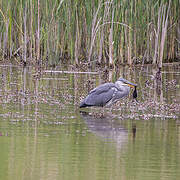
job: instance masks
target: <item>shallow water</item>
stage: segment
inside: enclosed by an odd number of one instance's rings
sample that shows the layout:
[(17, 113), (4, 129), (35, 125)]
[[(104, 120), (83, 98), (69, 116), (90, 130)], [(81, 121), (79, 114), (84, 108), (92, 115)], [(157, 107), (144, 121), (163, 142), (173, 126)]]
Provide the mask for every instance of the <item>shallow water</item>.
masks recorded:
[[(151, 179), (180, 179), (180, 118), (179, 114), (180, 110), (180, 68), (171, 66), (163, 68), (161, 76), (161, 81), (154, 79), (156, 72), (149, 66), (130, 69), (126, 67), (118, 70), (118, 72), (96, 71), (98, 73), (71, 73), (67, 68), (64, 74), (61, 69), (50, 70), (38, 73), (32, 68), (26, 68), (2, 66), (0, 68), (0, 172), (0, 179), (64, 179), (90, 179), (114, 180), (119, 179)], [(78, 108), (79, 103), (82, 98), (87, 95), (88, 91), (102, 83), (110, 81), (115, 81), (120, 75), (138, 84), (138, 102), (132, 101), (132, 91), (129, 97), (118, 102), (109, 109), (96, 108), (82, 109)]]

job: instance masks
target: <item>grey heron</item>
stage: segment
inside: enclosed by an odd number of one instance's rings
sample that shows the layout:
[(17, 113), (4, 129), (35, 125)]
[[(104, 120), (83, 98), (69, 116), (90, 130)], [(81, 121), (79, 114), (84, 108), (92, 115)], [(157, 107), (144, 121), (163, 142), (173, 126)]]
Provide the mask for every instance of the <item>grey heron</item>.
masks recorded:
[(133, 97), (135, 98), (137, 97), (137, 93), (136, 88), (137, 85), (123, 78), (119, 78), (115, 83), (108, 83), (102, 84), (90, 91), (86, 98), (82, 100), (80, 104), (80, 108), (91, 106), (102, 106), (100, 107), (109, 106), (116, 102), (120, 99), (127, 96), (128, 95), (130, 91), (130, 87), (134, 87), (135, 89), (133, 93)]

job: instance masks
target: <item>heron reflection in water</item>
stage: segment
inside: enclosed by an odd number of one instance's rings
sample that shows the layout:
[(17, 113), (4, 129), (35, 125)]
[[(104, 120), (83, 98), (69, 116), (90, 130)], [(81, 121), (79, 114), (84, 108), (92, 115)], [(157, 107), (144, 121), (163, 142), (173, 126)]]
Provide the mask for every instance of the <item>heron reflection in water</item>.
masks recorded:
[(130, 90), (130, 87), (134, 87), (133, 98), (135, 98), (137, 97), (137, 93), (136, 89), (137, 85), (123, 78), (119, 78), (115, 83), (107, 83), (100, 85), (94, 89), (89, 92), (88, 96), (84, 99), (82, 101), (80, 104), (80, 108), (91, 106), (99, 106), (104, 107), (104, 106), (108, 107), (112, 105), (112, 104), (125, 97), (129, 94)]
[(97, 116), (87, 112), (81, 111), (80, 110), (80, 114), (86, 125), (89, 131), (99, 137), (103, 140), (112, 143), (110, 142), (114, 142), (117, 148), (120, 149), (128, 142), (128, 131), (121, 122), (121, 121), (113, 121), (113, 118), (110, 116)]

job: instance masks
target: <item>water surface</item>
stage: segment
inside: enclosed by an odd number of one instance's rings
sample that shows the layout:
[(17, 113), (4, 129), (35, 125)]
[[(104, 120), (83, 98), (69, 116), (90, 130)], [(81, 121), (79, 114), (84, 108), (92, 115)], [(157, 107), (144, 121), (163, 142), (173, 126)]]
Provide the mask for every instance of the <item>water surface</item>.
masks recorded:
[[(161, 76), (161, 82), (155, 78), (156, 72), (149, 66), (130, 69), (126, 66), (117, 72), (97, 71), (94, 73), (70, 73), (67, 68), (64, 74), (61, 68), (53, 70), (57, 72), (46, 71), (38, 73), (31, 67), (24, 69), (20, 67), (0, 66), (0, 172), (0, 179), (63, 179), (85, 179), (89, 180), (96, 179), (108, 180), (125, 179), (151, 179), (180, 179), (180, 118), (179, 114), (180, 94), (180, 68), (175, 66), (164, 67)], [(88, 91), (102, 83), (111, 81), (114, 82), (120, 75), (138, 84), (138, 102), (132, 101), (132, 91), (130, 96), (117, 103), (111, 109), (92, 108), (81, 110), (78, 107), (80, 100), (87, 95)]]

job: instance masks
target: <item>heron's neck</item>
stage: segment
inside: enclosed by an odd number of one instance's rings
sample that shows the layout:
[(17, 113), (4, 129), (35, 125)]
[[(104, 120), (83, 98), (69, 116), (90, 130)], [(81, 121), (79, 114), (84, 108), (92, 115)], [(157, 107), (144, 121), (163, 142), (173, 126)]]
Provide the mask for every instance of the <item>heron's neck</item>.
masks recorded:
[(120, 81), (116, 81), (115, 84), (120, 90), (121, 88), (126, 86), (126, 84), (124, 84), (124, 83)]

